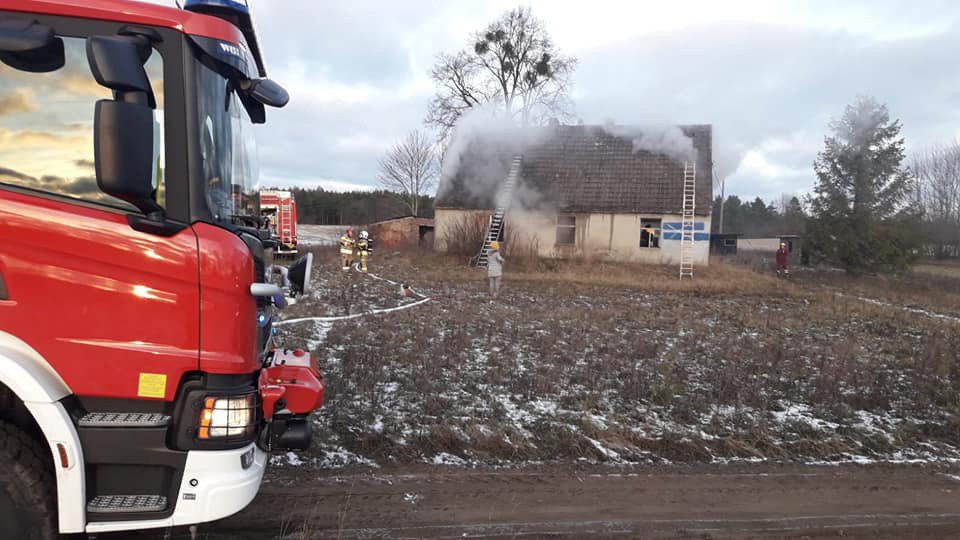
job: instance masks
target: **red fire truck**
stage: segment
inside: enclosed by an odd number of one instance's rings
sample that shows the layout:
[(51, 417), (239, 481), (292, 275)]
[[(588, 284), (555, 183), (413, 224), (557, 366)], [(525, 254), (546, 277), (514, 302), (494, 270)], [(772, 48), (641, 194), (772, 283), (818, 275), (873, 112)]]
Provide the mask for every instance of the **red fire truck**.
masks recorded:
[[(284, 106), (287, 92), (268, 78), (245, 0), (186, 0), (183, 9), (122, 0), (5, 0), (0, 3), (0, 100), (7, 105), (0, 123), (0, 538), (51, 538), (60, 533), (91, 533), (195, 524), (228, 516), (247, 505), (257, 492), (271, 450), (307, 448), (311, 437), (307, 415), (321, 405), (323, 389), (319, 367), (307, 353), (273, 348), (271, 320), (285, 302), (282, 287), (270, 282), (272, 237), (260, 224), (251, 124), (265, 122), (265, 106)], [(302, 291), (309, 274), (308, 260), (289, 273)]]
[(293, 255), (297, 253), (297, 224), (296, 203), (295, 199), (290, 191), (272, 190), (261, 190), (259, 196), (259, 203), (260, 213), (266, 225), (270, 230), (273, 237), (277, 243), (274, 253), (278, 255)]

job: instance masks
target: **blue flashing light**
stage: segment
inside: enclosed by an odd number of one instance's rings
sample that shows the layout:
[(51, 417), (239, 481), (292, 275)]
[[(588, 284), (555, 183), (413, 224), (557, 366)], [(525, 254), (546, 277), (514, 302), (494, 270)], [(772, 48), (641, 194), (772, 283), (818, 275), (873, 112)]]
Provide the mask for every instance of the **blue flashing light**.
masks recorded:
[(268, 322), (268, 317), (264, 312), (260, 312), (257, 316), (257, 322), (258, 326), (262, 327), (263, 326)]
[(223, 8), (240, 12), (245, 14), (249, 14), (249, 6), (247, 0), (185, 0), (183, 5), (185, 9), (210, 7), (219, 8)]

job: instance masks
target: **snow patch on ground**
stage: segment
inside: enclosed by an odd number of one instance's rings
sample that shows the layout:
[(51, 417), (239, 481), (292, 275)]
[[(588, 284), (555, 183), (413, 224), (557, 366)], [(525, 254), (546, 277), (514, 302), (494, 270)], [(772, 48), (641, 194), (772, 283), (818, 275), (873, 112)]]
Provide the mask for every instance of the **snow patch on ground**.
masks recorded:
[(325, 339), (332, 326), (332, 322), (316, 321), (314, 323), (314, 337), (307, 341), (307, 350), (314, 352)]
[(821, 430), (827, 429), (834, 430), (838, 428), (840, 424), (819, 419), (812, 415), (810, 407), (803, 404), (790, 404), (782, 411), (773, 411), (771, 414), (777, 423), (796, 422), (802, 422), (814, 429)]
[(920, 308), (896, 305), (882, 300), (858, 296), (853, 296), (838, 292), (836, 292), (836, 296), (854, 298), (863, 302), (884, 307), (888, 307), (915, 314), (948, 321), (960, 323), (960, 317), (943, 314)]
[(467, 464), (467, 461), (459, 457), (445, 452), (441, 452), (433, 457), (431, 463), (435, 465), (448, 465), (461, 466)]
[(308, 457), (304, 454), (298, 454), (291, 452), (271, 456), (270, 462), (272, 466), (285, 467), (299, 467), (305, 465), (323, 468), (337, 468), (349, 466), (362, 466), (379, 467), (374, 461), (358, 455), (340, 446), (328, 444), (321, 444), (318, 452), (313, 452), (313, 457)]

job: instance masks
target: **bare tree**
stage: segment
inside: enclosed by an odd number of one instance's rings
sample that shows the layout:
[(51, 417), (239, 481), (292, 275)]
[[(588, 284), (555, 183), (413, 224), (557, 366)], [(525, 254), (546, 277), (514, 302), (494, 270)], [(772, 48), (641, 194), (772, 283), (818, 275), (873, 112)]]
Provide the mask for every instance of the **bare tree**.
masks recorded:
[(533, 16), (530, 8), (519, 7), (504, 14), (485, 29), (472, 34), (472, 46), (453, 55), (441, 54), (430, 75), (439, 88), (429, 106), (427, 123), (437, 127), (444, 138), (466, 111), (489, 103), (496, 104), (495, 111), (524, 125), (543, 124), (550, 118), (565, 119), (571, 118), (570, 79), (577, 62), (575, 58), (561, 55), (556, 49), (542, 22)]
[(379, 162), (380, 170), (378, 181), (384, 189), (397, 193), (413, 215), (418, 215), (420, 198), (436, 186), (439, 169), (439, 163), (435, 146), (426, 133), (415, 129), (391, 148)]
[(916, 200), (922, 211), (923, 225), (932, 255), (938, 258), (960, 257), (960, 141), (955, 141), (949, 144), (936, 146), (914, 157), (912, 171), (916, 180)]

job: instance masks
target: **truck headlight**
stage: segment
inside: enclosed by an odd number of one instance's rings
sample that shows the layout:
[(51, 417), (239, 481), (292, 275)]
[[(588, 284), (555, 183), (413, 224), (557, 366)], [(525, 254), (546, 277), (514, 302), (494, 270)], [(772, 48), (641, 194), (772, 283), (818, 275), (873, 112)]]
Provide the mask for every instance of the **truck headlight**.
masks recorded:
[(200, 412), (200, 420), (198, 434), (199, 439), (230, 438), (248, 436), (254, 431), (256, 417), (254, 393), (243, 396), (211, 397), (204, 398), (204, 407)]

